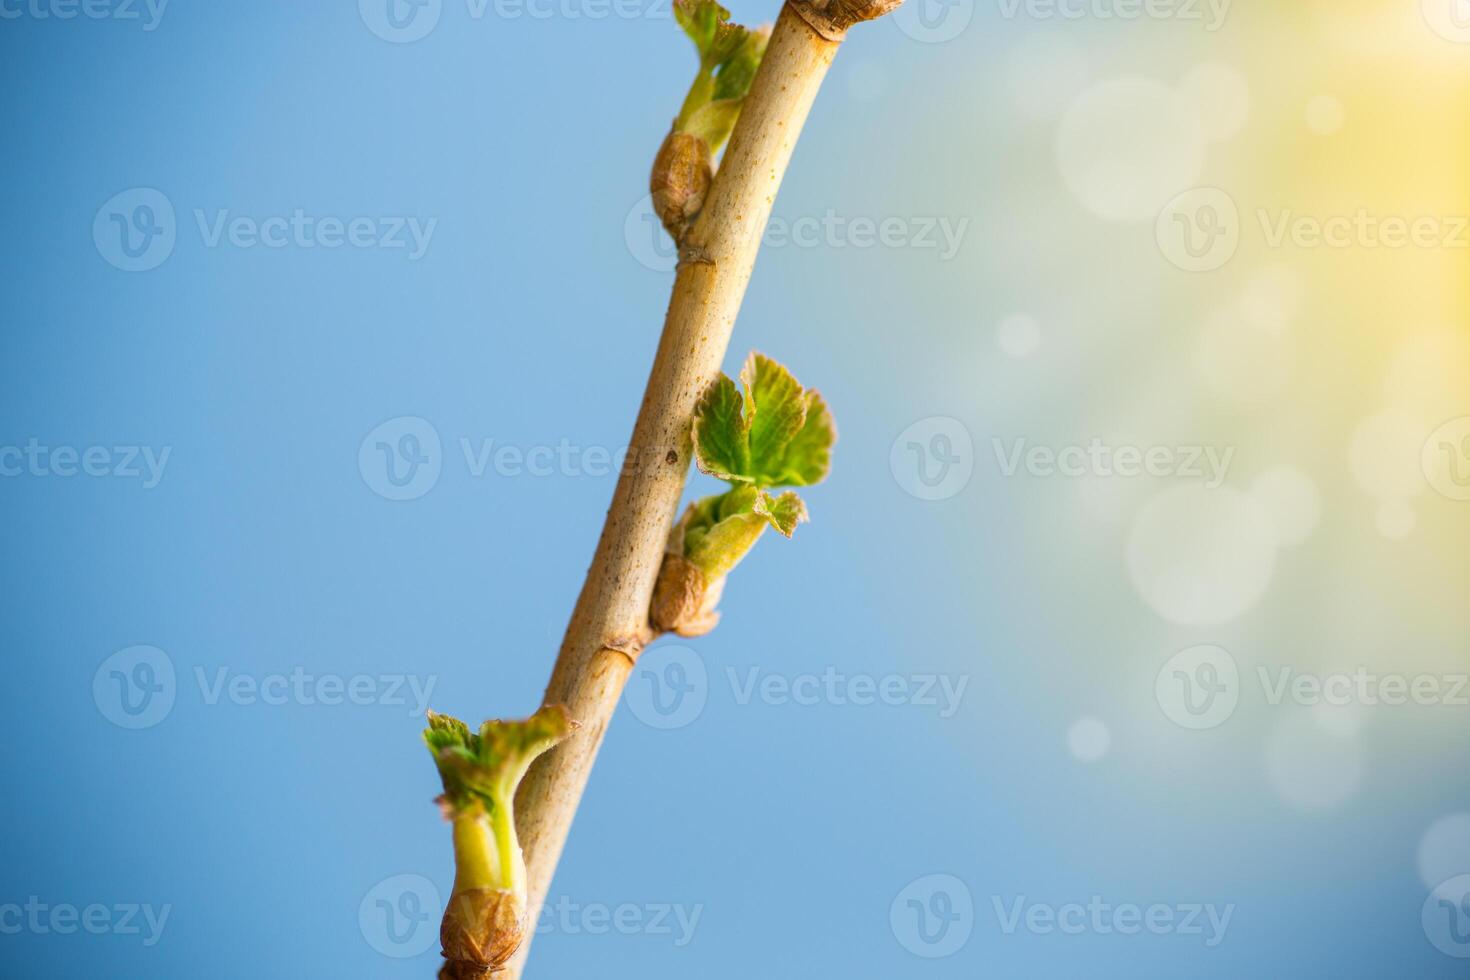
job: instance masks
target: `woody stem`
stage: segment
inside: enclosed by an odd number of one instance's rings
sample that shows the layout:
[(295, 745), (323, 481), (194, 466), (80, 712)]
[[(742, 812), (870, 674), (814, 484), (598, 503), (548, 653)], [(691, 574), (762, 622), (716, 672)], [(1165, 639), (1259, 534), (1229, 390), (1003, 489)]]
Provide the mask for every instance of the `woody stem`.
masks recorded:
[[(545, 704), (563, 703), (580, 725), (578, 731), (532, 766), (517, 795), (515, 809), (527, 866), (530, 922), (539, 914), (599, 748), (637, 655), (654, 634), (648, 620), (649, 604), (690, 461), (689, 423), (698, 395), (719, 372), (776, 195), (811, 106), (841, 42), (820, 35), (790, 3), (781, 12), (704, 207), (686, 236), (660, 341), (630, 442), (634, 464), (623, 468), (589, 572), (570, 621), (545, 696)], [(524, 968), (531, 937), (527, 939), (500, 979), (517, 980)]]

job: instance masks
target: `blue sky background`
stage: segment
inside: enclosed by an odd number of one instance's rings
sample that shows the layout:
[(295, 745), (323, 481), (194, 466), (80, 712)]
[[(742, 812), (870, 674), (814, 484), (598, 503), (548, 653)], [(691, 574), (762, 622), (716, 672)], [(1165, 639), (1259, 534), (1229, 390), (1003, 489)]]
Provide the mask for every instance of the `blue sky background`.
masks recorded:
[[(1411, 249), (1273, 247), (1254, 213), (1465, 215), (1463, 101), (1470, 49), (1416, 2), (1235, 4), (1217, 31), (1186, 18), (1127, 20), (957, 0), (853, 31), (813, 112), (775, 210), (784, 229), (837, 216), (815, 246), (771, 241), (757, 266), (726, 367), (767, 350), (826, 395), (842, 430), (832, 479), (806, 494), (814, 519), (792, 541), (764, 540), (729, 583), (717, 632), (649, 651), (610, 733), (552, 889), (568, 913), (544, 921), (529, 975), (658, 977), (1461, 976), (1465, 963), (1433, 945), (1431, 888), (1470, 873), (1470, 792), (1462, 773), (1469, 706), (1270, 705), (1256, 669), (1455, 677), (1466, 672), (1467, 506), (1443, 473), (1420, 473), (1420, 445), (1470, 413), (1464, 253), (1446, 239)], [(373, 5), (169, 2), (160, 16), (59, 19), (7, 0), (0, 28), (4, 112), (0, 449), (105, 447), (107, 476), (67, 475), (64, 458), (0, 475), (3, 699), (0, 715), (0, 974), (22, 977), (432, 976), (438, 908), (453, 872), (412, 685), (438, 709), (471, 718), (526, 715), (537, 704), (614, 486), (585, 449), (614, 452), (629, 434), (672, 281), (644, 217), (647, 168), (694, 67), (665, 6), (558, 0), (547, 17), (444, 0), (431, 32), (407, 44), (375, 35)], [(1085, 446), (1095, 437), (1114, 445), (1233, 448), (1225, 480), (1004, 474), (999, 446)], [(1154, 212), (1190, 186), (1225, 188), (1244, 215), (1238, 255), (1204, 274), (1172, 266), (1152, 217), (1110, 218), (1110, 203), (1135, 192)], [(1234, 715), (1201, 732), (1171, 722), (1154, 680), (1171, 656), (1203, 643), (1228, 649), (1242, 676)], [(1223, 934), (1050, 930), (1003, 925), (1015, 902), (1057, 910), (1071, 903), (1231, 909)], [(292, 217), (370, 221), (368, 247), (210, 243), (220, 220)], [(425, 433), (439, 438), (437, 481), (412, 500), (386, 500), (368, 434)], [(893, 689), (898, 704), (743, 696), (752, 668), (788, 684), (830, 672)], [(175, 240), (148, 271), (125, 272), (111, 215), (140, 219), (141, 187)], [(542, 476), (470, 464), (489, 439), (495, 448), (578, 447), (579, 466)], [(970, 479), (927, 501), (907, 447), (939, 433)], [(661, 729), (649, 695), (669, 663), (681, 664), (705, 702)], [(140, 658), (175, 681), (145, 728), (117, 700)], [(108, 908), (98, 935), (21, 920), (34, 905)], [(1159, 134), (1149, 99), (1203, 78), (1178, 130)], [(902, 245), (865, 247), (852, 219), (899, 219)], [(129, 905), (169, 910), (156, 937), (118, 927)], [(315, 680), (273, 705), (251, 692), (297, 670)], [(163, 457), (158, 480), (126, 475), (129, 446)], [(382, 245), (400, 218), (427, 232), (425, 249)], [(370, 703), (321, 704), (360, 675)], [(1196, 582), (1194, 600), (1160, 597), (1156, 583)], [(776, 8), (740, 2), (737, 19), (768, 20)]]

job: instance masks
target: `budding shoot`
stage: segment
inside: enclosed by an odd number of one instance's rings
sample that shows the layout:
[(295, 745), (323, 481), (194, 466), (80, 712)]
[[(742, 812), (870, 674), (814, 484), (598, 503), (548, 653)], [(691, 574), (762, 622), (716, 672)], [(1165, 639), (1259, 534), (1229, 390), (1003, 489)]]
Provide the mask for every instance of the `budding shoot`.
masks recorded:
[(456, 872), (454, 884), (441, 924), (441, 944), (445, 961), (439, 980), (487, 980), (507, 963), (524, 942), (528, 905), (525, 861), (516, 833), (513, 807), (515, 792), (532, 761), (568, 736), (576, 726), (561, 705), (547, 706), (523, 721), (487, 721), (474, 733), (460, 720), (430, 711), (423, 737), (439, 769), (445, 793), (436, 800), (452, 825)]
[(656, 155), (650, 179), (653, 208), (670, 235), (679, 243), (703, 206), (715, 172), (715, 157), (730, 136), (769, 39), (769, 28), (751, 30), (729, 22), (729, 11), (712, 0), (675, 0), (674, 12), (677, 22), (694, 43), (701, 65), (670, 131)]

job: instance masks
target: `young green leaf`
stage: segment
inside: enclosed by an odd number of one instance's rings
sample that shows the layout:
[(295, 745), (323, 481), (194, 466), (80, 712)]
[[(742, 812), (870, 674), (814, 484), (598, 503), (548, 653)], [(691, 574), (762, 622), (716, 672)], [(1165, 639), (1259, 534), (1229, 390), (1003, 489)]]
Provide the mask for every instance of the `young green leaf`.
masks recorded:
[(768, 357), (754, 352), (747, 358), (740, 375), (746, 394), (745, 418), (749, 433), (750, 457), (753, 469), (750, 475), (759, 486), (774, 486), (781, 479), (786, 448), (804, 423), (806, 410), (805, 391), (786, 368)]
[(747, 94), (769, 41), (770, 31), (768, 27), (745, 31), (741, 43), (728, 58), (721, 62), (717, 75), (717, 82), (713, 95), (716, 100), (740, 100)]
[(429, 712), (429, 726), (422, 735), (439, 769), (447, 803), (454, 808), (482, 806), (488, 811), (501, 804), (509, 805), (516, 788), (533, 760), (571, 733), (573, 725), (565, 709), (559, 705), (545, 707), (524, 721), (486, 721), (475, 734), (460, 719)]
[(809, 519), (805, 504), (794, 491), (788, 491), (775, 498), (762, 491), (754, 509), (756, 513), (765, 517), (773, 527), (786, 537), (791, 538), (797, 525)]
[(776, 485), (809, 486), (820, 482), (829, 474), (831, 449), (836, 439), (836, 428), (828, 407), (815, 389), (807, 389), (805, 395), (806, 402), (804, 423), (785, 448), (779, 479), (775, 481)]
[(694, 44), (704, 71), (711, 72), (742, 55), (751, 33), (744, 27), (729, 22), (730, 12), (714, 0), (675, 0), (673, 7), (675, 20)]
[(740, 371), (745, 391), (744, 398), (730, 378), (722, 375), (709, 386), (696, 404), (693, 431), (696, 464), (704, 472), (735, 484), (749, 483), (758, 487), (805, 486), (820, 482), (828, 473), (837, 430), (825, 402), (815, 390), (804, 389), (784, 366), (763, 355), (752, 353)]
[(693, 418), (692, 435), (696, 464), (702, 472), (730, 482), (750, 482), (750, 445), (748, 428), (742, 413), (743, 400), (733, 381), (727, 376), (721, 375), (707, 387), (696, 404)]
[(730, 12), (714, 0), (675, 0), (673, 11), (675, 20), (694, 44), (702, 62), (709, 61), (721, 24), (728, 22)]

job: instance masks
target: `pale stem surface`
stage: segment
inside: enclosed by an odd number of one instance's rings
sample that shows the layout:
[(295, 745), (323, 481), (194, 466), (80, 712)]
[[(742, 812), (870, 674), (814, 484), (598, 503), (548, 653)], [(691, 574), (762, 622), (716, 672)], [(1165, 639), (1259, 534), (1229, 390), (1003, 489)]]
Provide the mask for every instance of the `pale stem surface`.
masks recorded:
[(564, 638), (545, 697), (545, 704), (564, 704), (581, 728), (534, 763), (517, 795), (515, 813), (527, 864), (530, 920), (524, 945), (500, 978), (514, 980), (522, 973), (536, 922), (597, 753), (637, 655), (652, 636), (647, 613), (665, 545), (682, 493), (690, 458), (689, 423), (697, 396), (720, 370), (779, 185), (809, 111), (840, 42), (820, 37), (788, 6), (781, 13), (702, 213), (686, 237), (661, 338), (633, 433), (629, 466), (620, 478), (594, 558)]

